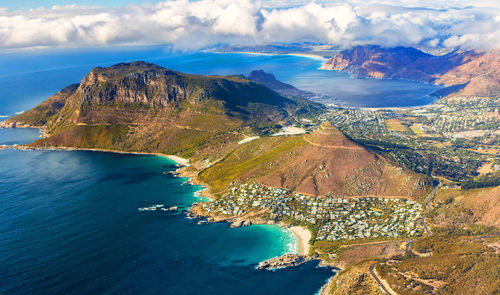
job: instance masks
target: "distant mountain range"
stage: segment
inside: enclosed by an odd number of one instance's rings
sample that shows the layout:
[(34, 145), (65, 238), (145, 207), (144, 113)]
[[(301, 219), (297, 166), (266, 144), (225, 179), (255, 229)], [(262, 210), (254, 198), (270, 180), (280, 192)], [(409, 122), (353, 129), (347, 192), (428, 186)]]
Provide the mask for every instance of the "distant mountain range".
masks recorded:
[(467, 51), (454, 51), (444, 55), (435, 56), (410, 47), (402, 47), (386, 48), (378, 46), (358, 46), (351, 49), (342, 51), (325, 62), (321, 69), (343, 71), (356, 77), (365, 78), (388, 79), (401, 79), (429, 83), (441, 84), (450, 88), (441, 91), (438, 95), (444, 96), (454, 93), (464, 96), (500, 96), (500, 50), (492, 50), (487, 52)]

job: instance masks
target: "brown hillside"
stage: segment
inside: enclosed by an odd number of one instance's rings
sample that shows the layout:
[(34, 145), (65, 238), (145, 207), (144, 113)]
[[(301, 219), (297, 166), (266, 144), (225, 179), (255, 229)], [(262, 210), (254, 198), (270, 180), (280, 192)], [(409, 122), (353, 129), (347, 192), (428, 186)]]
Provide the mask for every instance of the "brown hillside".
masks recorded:
[(437, 191), (433, 204), (436, 208), (431, 217), (436, 227), (444, 228), (445, 227), (455, 227), (464, 228), (473, 223), (500, 228), (500, 186), (494, 187), (464, 190), (455, 188), (442, 188)]
[(367, 150), (351, 141), (331, 125), (323, 125), (313, 133), (302, 136), (262, 138), (239, 147), (224, 160), (201, 173), (200, 177), (212, 186), (215, 191), (221, 191), (234, 179), (244, 182), (252, 181), (271, 186), (281, 187), (301, 193), (319, 196), (331, 195), (354, 196), (370, 195), (385, 196), (395, 196), (417, 198), (424, 193), (426, 186), (423, 177), (395, 166), (388, 162), (378, 155)]
[(440, 76), (436, 81), (436, 83), (443, 84), (447, 86), (463, 84), (467, 84), (459, 93), (460, 95), (469, 96), (496, 96), (500, 95), (500, 50), (492, 50), (477, 57), (468, 62), (453, 69)]
[(385, 48), (378, 46), (358, 46), (351, 49), (342, 51), (325, 62), (322, 68), (328, 70), (335, 70), (342, 71), (361, 78), (396, 79), (411, 80), (421, 82), (441, 84), (448, 87), (447, 92), (438, 93), (447, 95), (453, 93), (465, 96), (500, 96), (500, 50), (493, 50), (486, 52), (464, 51), (457, 50), (444, 55), (438, 56), (431, 55), (410, 47), (403, 47)]

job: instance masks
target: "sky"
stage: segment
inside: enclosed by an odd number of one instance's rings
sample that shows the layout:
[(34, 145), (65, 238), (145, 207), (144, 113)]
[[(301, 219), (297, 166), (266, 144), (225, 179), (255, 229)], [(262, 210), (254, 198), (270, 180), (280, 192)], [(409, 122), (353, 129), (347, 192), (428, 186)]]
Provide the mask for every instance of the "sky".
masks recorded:
[(300, 0), (176, 0), (158, 1), (136, 0), (20, 0), (12, 1), (0, 0), (0, 50), (11, 50), (42, 48), (70, 48), (165, 44), (180, 50), (196, 50), (218, 44), (239, 45), (257, 45), (274, 43), (307, 42), (330, 44), (344, 48), (367, 44), (386, 46), (423, 46), (441, 48), (487, 49), (500, 48), (500, 0), (327, 0), (306, 1)]

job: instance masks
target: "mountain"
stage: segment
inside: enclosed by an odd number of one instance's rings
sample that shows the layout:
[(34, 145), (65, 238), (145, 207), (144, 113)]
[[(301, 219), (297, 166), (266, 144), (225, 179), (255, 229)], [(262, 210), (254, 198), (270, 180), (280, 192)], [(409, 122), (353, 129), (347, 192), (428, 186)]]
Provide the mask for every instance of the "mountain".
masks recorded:
[(185, 74), (169, 70), (153, 64), (142, 62), (120, 63), (106, 68), (97, 67), (84, 77), (80, 84), (68, 86), (33, 109), (5, 121), (4, 126), (29, 126), (42, 128), (48, 136), (34, 143), (35, 146), (51, 146), (112, 149), (127, 151), (150, 152), (158, 152), (193, 157), (197, 155), (201, 158), (207, 153), (216, 158), (223, 154), (247, 134), (264, 134), (275, 131), (283, 124), (295, 123), (295, 118), (322, 111), (321, 105), (295, 98), (286, 98), (262, 85), (237, 76), (202, 76)]
[[(68, 86), (33, 109), (8, 120), (3, 125), (41, 127), (48, 136), (31, 144), (37, 147), (66, 147), (102, 149), (137, 152), (154, 152), (177, 155), (191, 159), (193, 171), (202, 171), (198, 177), (211, 187), (214, 193), (227, 188), (230, 182), (237, 180), (245, 182), (254, 181), (267, 185), (286, 188), (309, 194), (321, 196), (329, 194), (356, 196), (366, 194), (417, 198), (427, 189), (427, 183), (425, 177), (400, 168), (353, 142), (332, 126), (326, 123), (312, 133), (301, 136), (266, 136), (275, 131), (282, 125), (293, 125), (297, 119), (315, 115), (323, 111), (322, 106), (305, 100), (282, 96), (261, 84), (250, 81), (241, 76), (201, 76), (184, 74), (144, 62), (120, 63), (107, 68), (95, 68), (83, 78), (80, 84)], [(260, 139), (240, 144), (241, 139), (260, 134)]]
[(267, 73), (262, 70), (255, 70), (257, 71), (252, 71), (248, 77), (249, 80), (259, 83), (277, 92), (282, 95), (287, 96), (305, 98), (311, 98), (315, 96), (315, 94), (311, 92), (298, 89), (292, 85), (284, 83), (276, 79), (272, 73)]
[(439, 56), (432, 55), (410, 47), (401, 47), (387, 48), (369, 45), (371, 46), (358, 46), (351, 49), (342, 51), (325, 62), (321, 69), (343, 71), (356, 77), (365, 78), (388, 79), (398, 79), (411, 80), (420, 82), (441, 84), (450, 88), (448, 94), (454, 92), (466, 96), (496, 96), (500, 94), (500, 51), (492, 50), (487, 52), (465, 51), (455, 51)]
[(417, 199), (426, 191), (428, 183), (424, 176), (396, 166), (375, 153), (369, 151), (349, 139), (328, 123), (324, 123), (312, 133), (301, 136), (279, 137), (267, 137), (258, 139), (238, 147), (220, 162), (208, 168), (200, 173), (199, 178), (209, 184), (214, 192), (222, 192), (233, 182), (245, 183), (250, 182), (260, 183), (268, 186), (279, 187), (305, 194), (320, 196), (330, 195), (357, 196), (375, 195), (380, 196), (397, 196)]

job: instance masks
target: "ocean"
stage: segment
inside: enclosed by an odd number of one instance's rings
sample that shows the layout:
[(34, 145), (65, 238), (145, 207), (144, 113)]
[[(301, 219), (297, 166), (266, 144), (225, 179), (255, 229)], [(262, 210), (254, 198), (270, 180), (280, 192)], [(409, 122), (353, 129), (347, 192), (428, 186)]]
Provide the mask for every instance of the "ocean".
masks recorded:
[(390, 80), (354, 79), (343, 73), (318, 69), (323, 61), (300, 56), (284, 55), (266, 55), (231, 53), (222, 54), (201, 52), (191, 53), (170, 53), (160, 46), (154, 47), (129, 47), (87, 50), (43, 51), (27, 51), (4, 53), (0, 55), (0, 119), (28, 110), (66, 86), (73, 83), (77, 83), (95, 66), (108, 66), (119, 63), (141, 60), (154, 63), (170, 69), (193, 74), (212, 74), (216, 75), (239, 74), (247, 75), (253, 70), (261, 69), (274, 74), (280, 80), (302, 89), (337, 99), (329, 101), (346, 106), (371, 107), (395, 107), (427, 105), (436, 99), (429, 95), (441, 87), (438, 86), (407, 81)]
[(333, 272), (327, 268), (318, 268), (315, 263), (277, 271), (255, 270), (258, 262), (293, 250), (297, 242), (292, 234), (276, 226), (262, 225), (233, 229), (226, 223), (198, 225), (195, 219), (188, 219), (184, 213), (150, 212), (139, 212), (137, 208), (158, 204), (185, 208), (194, 202), (205, 201), (195, 194), (201, 187), (188, 184), (187, 179), (164, 173), (174, 171), (177, 167), (171, 160), (157, 156), (132, 155), (84, 151), (29, 151), (9, 149), (0, 151), (0, 289), (0, 294), (269, 294), (315, 294)]
[[(31, 151), (7, 149), (0, 151), (0, 294), (315, 294), (333, 273), (331, 269), (319, 267), (313, 262), (297, 267), (274, 271), (255, 270), (260, 261), (289, 252), (296, 252), (297, 240), (291, 233), (276, 226), (262, 225), (233, 229), (226, 223), (199, 225), (183, 213), (139, 212), (137, 208), (157, 204), (186, 208), (194, 202), (206, 201), (195, 193), (201, 189), (170, 173), (177, 168), (174, 162), (164, 157), (83, 151)], [(437, 87), (409, 82), (351, 79), (345, 74), (317, 70), (322, 61), (303, 57), (284, 55), (277, 56), (238, 54), (194, 53), (169, 53), (158, 47), (145, 47), (60, 51), (24, 51), (0, 55), (0, 120), (31, 108), (69, 84), (76, 83), (95, 66), (107, 66), (121, 62), (144, 60), (183, 72), (199, 74), (249, 74), (251, 70), (262, 69), (275, 74), (277, 78), (307, 90), (340, 96), (355, 105), (395, 106), (427, 104), (433, 100), (427, 96)], [(36, 140), (40, 135), (37, 129), (0, 129), (0, 145), (24, 144)], [(414, 91), (408, 99), (408, 90)]]

